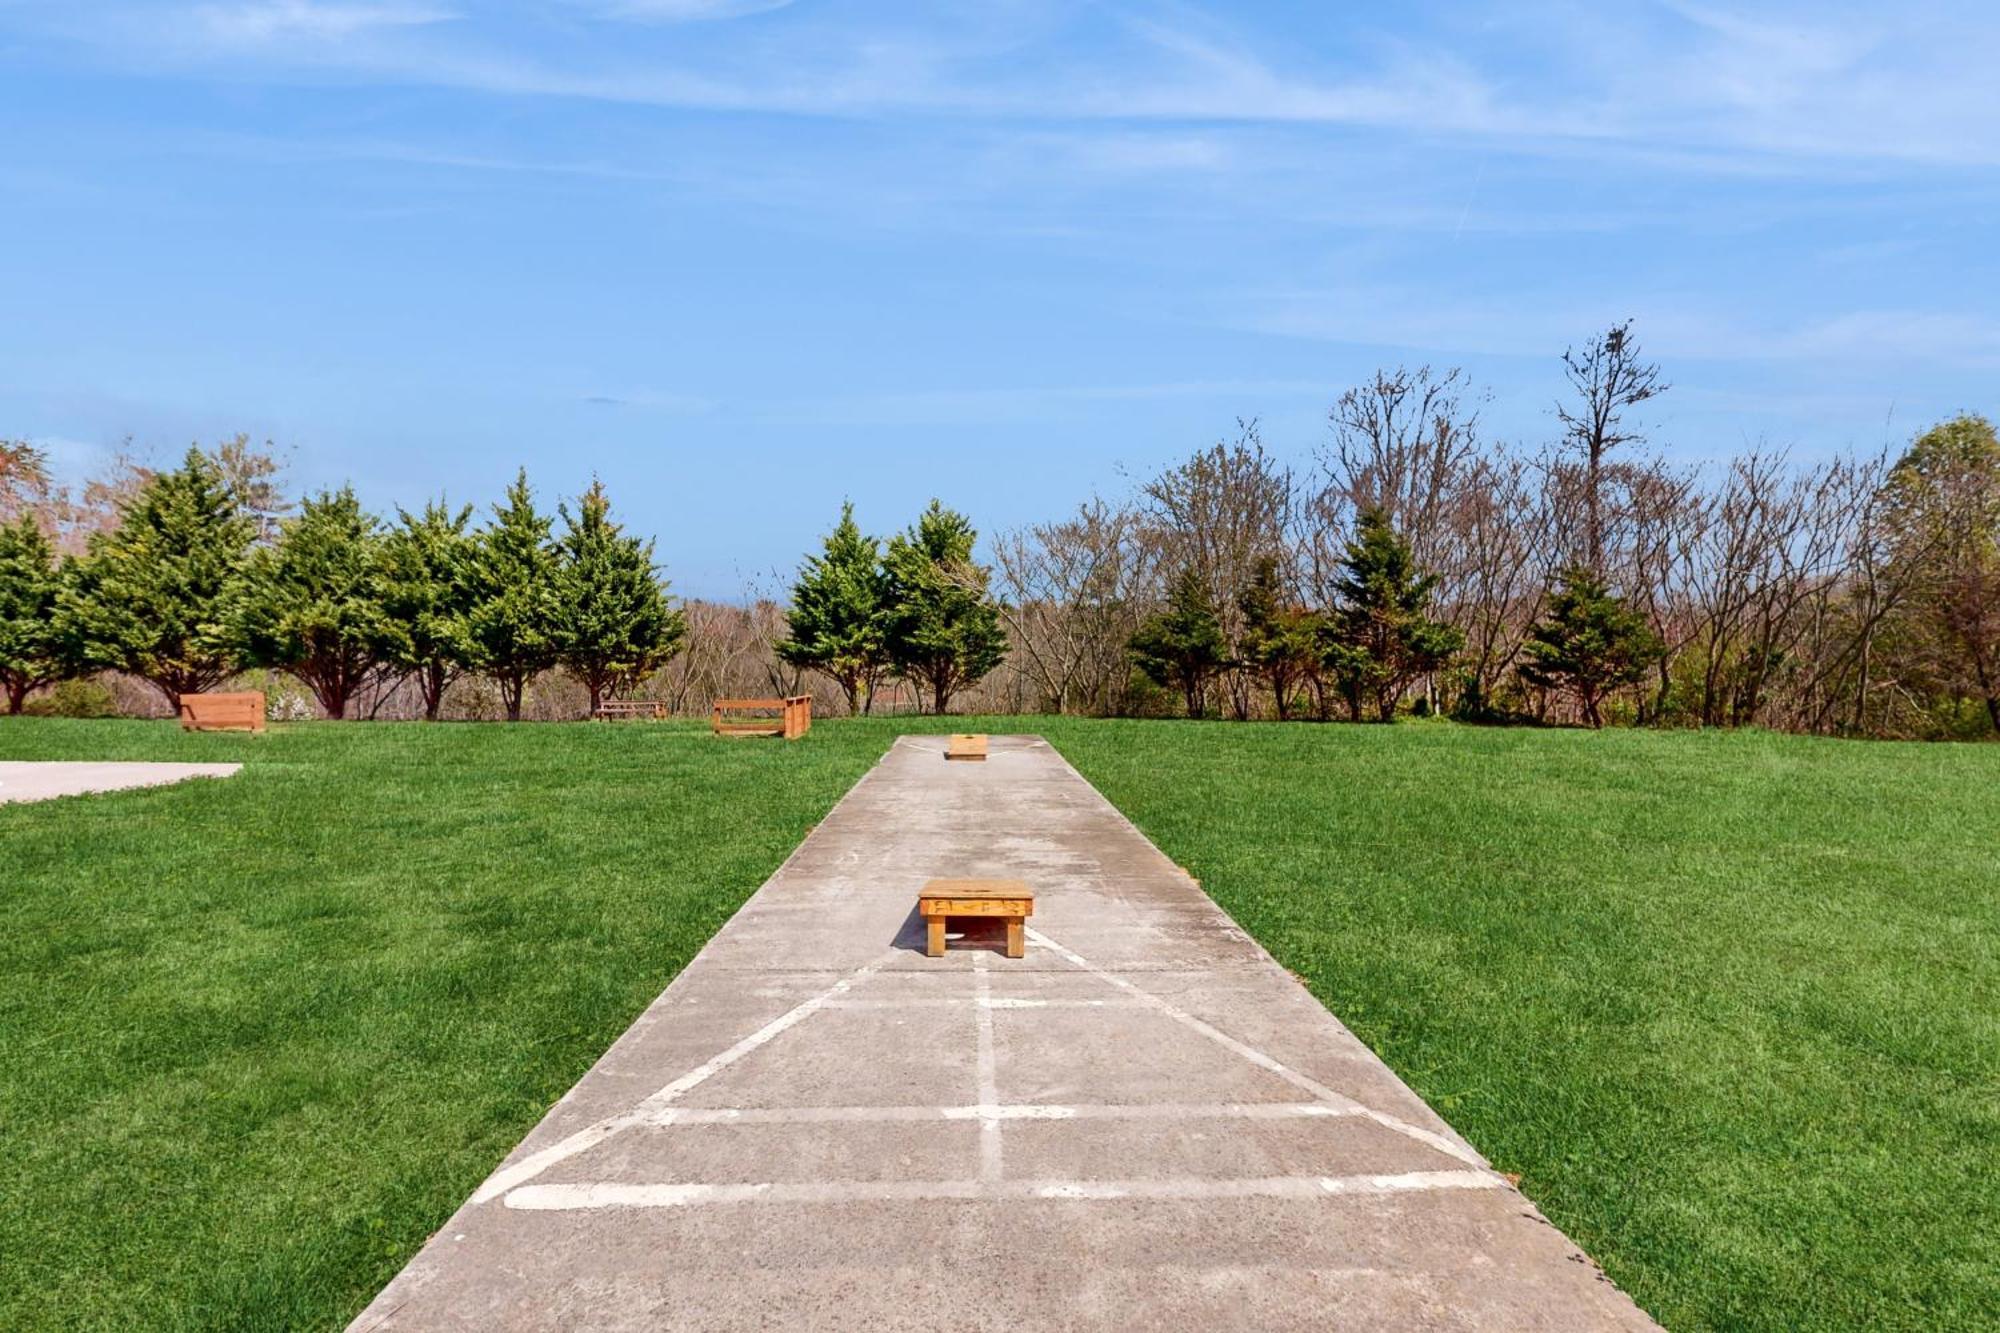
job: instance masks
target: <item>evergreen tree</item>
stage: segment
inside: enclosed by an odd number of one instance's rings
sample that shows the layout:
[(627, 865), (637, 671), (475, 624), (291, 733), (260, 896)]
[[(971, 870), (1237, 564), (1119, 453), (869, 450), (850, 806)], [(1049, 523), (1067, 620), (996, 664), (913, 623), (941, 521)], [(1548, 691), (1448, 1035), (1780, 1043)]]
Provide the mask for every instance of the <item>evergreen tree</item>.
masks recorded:
[(1302, 609), (1284, 604), (1276, 559), (1265, 556), (1258, 561), (1252, 577), (1236, 598), (1242, 625), (1240, 651), (1244, 667), (1259, 677), (1272, 692), (1278, 719), (1287, 719), (1293, 689), (1317, 664), (1318, 619)]
[(61, 599), (60, 618), (72, 650), (83, 665), (120, 669), (150, 682), (176, 710), (182, 694), (206, 691), (227, 678), (238, 665), (220, 625), (225, 598), (256, 532), (219, 468), (197, 448), (191, 448), (179, 469), (152, 475), (122, 508), (118, 527), (92, 536), (88, 553)]
[(990, 571), (972, 560), (976, 533), (966, 518), (934, 499), (910, 530), (890, 539), (884, 563), (886, 583), (885, 641), (892, 667), (930, 692), (934, 712), (944, 714), (955, 692), (979, 681), (1003, 660), (1008, 647), (997, 607), (988, 594)]
[(1543, 620), (1532, 630), (1519, 671), (1523, 678), (1536, 687), (1566, 692), (1574, 696), (1591, 728), (1602, 727), (1601, 703), (1614, 691), (1640, 681), (1664, 650), (1644, 615), (1613, 594), (1592, 570), (1579, 564), (1562, 571)]
[(226, 637), (245, 664), (274, 668), (294, 677), (311, 690), (328, 718), (342, 720), (355, 697), (383, 678), (398, 635), (384, 605), (384, 553), (379, 520), (363, 510), (350, 486), (307, 498), (296, 517), (280, 521), (273, 544), (253, 550), (232, 590), (225, 620)]
[(1332, 654), (1329, 663), (1349, 702), (1351, 716), (1358, 720), (1363, 699), (1372, 700), (1379, 721), (1392, 722), (1403, 694), (1418, 677), (1443, 667), (1463, 644), (1462, 635), (1453, 627), (1431, 619), (1428, 613), (1436, 579), (1418, 570), (1408, 541), (1396, 531), (1382, 508), (1363, 510), (1354, 538), (1347, 543), (1335, 589), (1338, 601), (1333, 624), (1339, 648), (1347, 650)]
[(677, 651), (686, 633), (685, 617), (671, 603), (656, 573), (651, 542), (627, 535), (609, 517), (610, 502), (601, 482), (593, 481), (573, 513), (566, 504), (560, 507), (566, 530), (557, 545), (556, 608), (552, 631), (557, 661), (585, 686), (593, 715), (605, 696), (650, 675)]
[(463, 671), (468, 656), (467, 617), (470, 600), (468, 582), (475, 541), (466, 531), (472, 509), (467, 505), (454, 512), (441, 500), (428, 503), (420, 516), (398, 509), (398, 523), (383, 537), (383, 609), (391, 627), (390, 656), (397, 666), (415, 675), (428, 721), (437, 721), (445, 692)]
[(492, 522), (477, 533), (468, 567), (469, 608), (466, 619), (466, 640), (469, 662), (499, 685), (507, 719), (520, 720), (525, 692), (535, 678), (555, 665), (558, 585), (556, 556), (551, 543), (552, 518), (537, 512), (524, 468), (507, 490), (505, 503), (494, 507)]
[(876, 684), (889, 663), (885, 631), (886, 575), (881, 565), (878, 541), (863, 534), (854, 520), (852, 503), (846, 503), (836, 528), (825, 538), (823, 553), (807, 560), (793, 588), (788, 619), (789, 637), (774, 646), (778, 657), (790, 665), (815, 670), (835, 681), (842, 688), (851, 714), (868, 711)]
[(32, 515), (24, 513), (15, 521), (0, 527), (0, 687), (5, 690), (8, 714), (20, 714), (30, 690), (57, 681), (70, 674), (68, 655), (56, 623), (56, 609), (64, 578), (49, 541)]
[(1147, 618), (1130, 640), (1130, 650), (1138, 669), (1157, 685), (1181, 689), (1189, 718), (1203, 716), (1208, 684), (1227, 662), (1227, 646), (1215, 608), (1200, 573), (1191, 566), (1183, 569), (1170, 586), (1166, 607)]

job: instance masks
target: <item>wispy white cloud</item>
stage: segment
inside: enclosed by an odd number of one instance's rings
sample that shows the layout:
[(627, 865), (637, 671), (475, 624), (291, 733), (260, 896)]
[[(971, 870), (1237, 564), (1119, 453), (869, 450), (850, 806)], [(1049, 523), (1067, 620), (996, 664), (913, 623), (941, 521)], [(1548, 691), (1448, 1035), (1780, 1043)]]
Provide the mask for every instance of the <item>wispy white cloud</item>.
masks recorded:
[(2000, 33), (1989, 6), (1925, 5), (1803, 8), (1785, 3), (1756, 16), (1686, 3), (1668, 6), (1683, 22), (1682, 31), (1670, 34), (1657, 63), (1663, 77), (1642, 104), (1642, 127), (1655, 138), (1672, 134), (1776, 153), (1993, 165), (2000, 162), (2000, 88), (1989, 74), (2000, 54)]
[(1675, 361), (1790, 362), (1799, 364), (1944, 367), (1974, 371), (2000, 368), (2000, 320), (1962, 311), (1903, 309), (1860, 310), (1775, 322), (1711, 307), (1666, 306), (1656, 300), (1627, 298), (1622, 306), (1603, 301), (1543, 301), (1530, 308), (1508, 301), (1445, 300), (1410, 288), (1355, 288), (1261, 294), (1224, 322), (1256, 332), (1360, 345), (1389, 345), (1439, 355), (1546, 356), (1594, 330), (1637, 314), (1639, 332), (1649, 353)]
[[(613, 39), (597, 24), (552, 43), (541, 29), (477, 11), (460, 15), (432, 0), (207, 0), (189, 10), (121, 3), (89, 22), (52, 20), (72, 38), (158, 63), (163, 51), (196, 66), (256, 54), (258, 77), (284, 78), (288, 57), (299, 70), (513, 95), (726, 111), (836, 117), (940, 114), (1014, 122), (1183, 122), (1217, 131), (1179, 144), (1178, 166), (1209, 170), (1220, 134), (1241, 126), (1344, 126), (1404, 135), (1445, 136), (1516, 152), (1616, 151), (1686, 170), (1742, 171), (1748, 161), (1787, 171), (1800, 161), (2000, 165), (2000, 24), (1985, 7), (1957, 0), (1900, 9), (1837, 3), (1804, 9), (1786, 0), (1751, 13), (1676, 0), (1653, 6), (1510, 14), (1504, 50), (1484, 27), (1458, 19), (1388, 37), (1386, 20), (1343, 19), (1303, 42), (1277, 16), (1257, 24), (1216, 19), (1178, 4), (1114, 22), (1069, 9), (1006, 4), (846, 14), (774, 0), (566, 0), (574, 11), (676, 27), (671, 37), (646, 32)], [(738, 35), (739, 25), (694, 22), (769, 13), (775, 21)], [(184, 36), (190, 14), (203, 42)]]
[(1782, 333), (1773, 343), (1774, 354), (1806, 359), (1858, 362), (1921, 362), (1987, 370), (2000, 369), (2000, 322), (1988, 316), (1948, 311), (1901, 310), (1868, 310), (1845, 313)]
[(339, 3), (326, 0), (257, 0), (253, 3), (212, 3), (197, 5), (192, 17), (210, 39), (225, 46), (250, 46), (301, 40), (316, 42), (335, 41), (378, 30), (418, 27), (445, 22), (458, 16), (451, 10), (423, 3)]
[(1275, 379), (1228, 379), (1143, 383), (892, 391), (772, 403), (752, 415), (760, 424), (832, 424), (862, 426), (915, 426), (969, 423), (1021, 423), (1075, 417), (1101, 405), (1169, 400), (1213, 400), (1236, 405), (1226, 410), (1260, 411), (1274, 400), (1309, 398), (1316, 402), (1330, 396), (1330, 384), (1317, 380)]
[(639, 22), (678, 23), (722, 20), (769, 12), (789, 7), (795, 0), (584, 0), (590, 7), (605, 16)]

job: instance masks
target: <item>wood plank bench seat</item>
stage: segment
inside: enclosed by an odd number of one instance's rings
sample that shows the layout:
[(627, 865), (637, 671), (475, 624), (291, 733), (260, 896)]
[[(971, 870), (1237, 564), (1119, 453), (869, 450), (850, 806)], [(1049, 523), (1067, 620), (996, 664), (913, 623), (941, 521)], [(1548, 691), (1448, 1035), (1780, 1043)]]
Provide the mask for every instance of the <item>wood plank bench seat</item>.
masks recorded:
[(592, 715), (595, 720), (608, 721), (641, 719), (658, 720), (667, 718), (667, 706), (664, 701), (652, 700), (607, 700), (600, 703)]
[(986, 761), (988, 749), (988, 737), (983, 734), (953, 734), (949, 738), (945, 754), (946, 761)]
[(238, 692), (190, 693), (181, 695), (179, 701), (179, 719), (184, 730), (199, 731), (236, 730), (260, 733), (266, 731), (266, 701), (263, 692), (244, 691)]
[(1015, 879), (966, 879), (946, 878), (927, 881), (919, 895), (918, 909), (926, 923), (926, 953), (930, 958), (942, 957), (946, 946), (946, 921), (952, 917), (998, 918), (1006, 922), (1006, 957), (1016, 959), (1024, 957), (1025, 921), (1033, 913), (1034, 892), (1026, 882)]
[(756, 735), (781, 736), (787, 740), (799, 739), (809, 731), (811, 723), (811, 696), (791, 696), (780, 698), (719, 699), (713, 704), (712, 733), (718, 735)]

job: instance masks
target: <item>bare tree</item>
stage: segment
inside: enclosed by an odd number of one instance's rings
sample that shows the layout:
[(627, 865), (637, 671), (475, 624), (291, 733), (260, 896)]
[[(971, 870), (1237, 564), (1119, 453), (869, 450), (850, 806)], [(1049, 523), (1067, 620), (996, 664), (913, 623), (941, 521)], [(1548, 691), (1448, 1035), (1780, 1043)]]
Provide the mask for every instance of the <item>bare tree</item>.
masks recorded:
[(1563, 355), (1565, 374), (1577, 401), (1572, 404), (1558, 402), (1555, 410), (1564, 430), (1564, 441), (1580, 454), (1584, 463), (1584, 559), (1599, 576), (1606, 574), (1602, 478), (1605, 459), (1619, 447), (1644, 440), (1643, 434), (1626, 423), (1626, 412), (1666, 391), (1669, 386), (1660, 379), (1658, 366), (1642, 360), (1628, 319), (1580, 349), (1568, 348)]
[(256, 522), (258, 543), (267, 543), (275, 539), (279, 523), (296, 507), (283, 485), (287, 463), (280, 456), (277, 446), (267, 439), (261, 447), (253, 445), (249, 434), (240, 432), (230, 439), (217, 444), (211, 456), (236, 494), (243, 509)]
[(1708, 524), (1709, 508), (1695, 468), (1676, 468), (1659, 457), (1636, 463), (1613, 463), (1600, 473), (1599, 484), (1610, 483), (1613, 517), (1606, 530), (1619, 584), (1647, 619), (1663, 650), (1654, 665), (1654, 682), (1649, 699), (1642, 698), (1639, 715), (1643, 721), (1660, 721), (1669, 706), (1675, 664), (1694, 633), (1689, 591), (1690, 557)]
[[(1162, 568), (1193, 570), (1202, 582), (1220, 618), (1232, 662), (1238, 658), (1244, 623), (1236, 602), (1238, 592), (1250, 582), (1261, 559), (1288, 559), (1286, 536), (1291, 529), (1296, 500), (1294, 473), (1265, 449), (1255, 421), (1239, 421), (1239, 436), (1233, 444), (1217, 443), (1141, 486), (1141, 510), (1157, 544)], [(1250, 683), (1242, 672), (1226, 672), (1226, 690), (1232, 715), (1241, 720), (1250, 713)]]
[(1552, 534), (1558, 523), (1550, 492), (1536, 483), (1545, 475), (1532, 460), (1498, 447), (1483, 451), (1468, 468), (1448, 513), (1453, 557), (1442, 564), (1437, 599), (1440, 614), (1465, 636), (1462, 668), (1467, 696), (1461, 703), (1472, 715), (1490, 712), (1501, 684), (1515, 667), (1530, 628), (1541, 614), (1556, 561)]
[(1429, 570), (1443, 572), (1452, 514), (1480, 457), (1476, 400), (1462, 371), (1455, 368), (1438, 373), (1426, 366), (1377, 372), (1369, 382), (1343, 392), (1330, 414), (1334, 443), (1320, 462), (1329, 486), (1350, 515), (1378, 508), (1407, 541), (1418, 564)]
[(1135, 510), (1093, 498), (1068, 519), (1004, 535), (994, 546), (1002, 597), (1001, 615), (1012, 640), (1016, 670), (1033, 685), (1040, 706), (1055, 711), (1117, 711), (1128, 672), (1127, 647), (1158, 587), (1154, 555)]

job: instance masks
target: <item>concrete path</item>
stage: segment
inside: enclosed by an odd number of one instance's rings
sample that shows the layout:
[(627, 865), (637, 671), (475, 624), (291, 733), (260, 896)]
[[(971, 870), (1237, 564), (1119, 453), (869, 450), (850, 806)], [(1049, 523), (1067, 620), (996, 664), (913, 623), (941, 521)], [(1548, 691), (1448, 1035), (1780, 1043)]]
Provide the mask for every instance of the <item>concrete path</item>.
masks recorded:
[(78, 762), (57, 761), (0, 761), (0, 803), (39, 801), (67, 796), (170, 784), (198, 777), (227, 777), (239, 771), (240, 763)]
[[(903, 738), (358, 1319), (354, 1329), (961, 1328), (1653, 1328), (1636, 1307), (1043, 741), (995, 737), (987, 763), (945, 763), (941, 738)], [(1040, 893), (1024, 961), (976, 947), (926, 959), (913, 901), (925, 879), (948, 876), (1021, 877)]]

